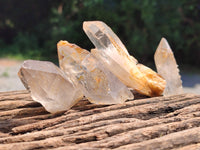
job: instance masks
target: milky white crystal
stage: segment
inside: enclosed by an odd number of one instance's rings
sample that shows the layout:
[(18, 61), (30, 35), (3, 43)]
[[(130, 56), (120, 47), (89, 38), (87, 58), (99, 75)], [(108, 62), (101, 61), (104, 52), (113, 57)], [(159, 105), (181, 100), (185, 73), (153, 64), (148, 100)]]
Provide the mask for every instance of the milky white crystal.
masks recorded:
[(42, 104), (46, 110), (52, 113), (67, 110), (83, 97), (83, 95), (79, 88), (76, 86), (74, 84), (67, 76), (64, 72), (51, 62), (44, 61), (26, 60), (28, 61), (24, 61), (18, 74), (25, 87), (30, 91), (32, 99)]
[[(134, 89), (140, 93), (146, 95), (150, 96), (154, 96), (161, 95), (165, 87), (165, 81), (159, 76), (149, 68), (150, 69), (144, 69), (144, 67), (140, 67), (137, 66), (137, 61), (134, 57), (130, 56), (127, 50), (120, 40), (108, 26), (104, 23), (100, 21), (87, 21), (83, 23), (83, 28), (85, 32), (89, 38), (93, 43), (95, 45), (96, 49), (91, 52), (94, 56), (100, 60), (103, 65), (107, 68), (126, 85)], [(150, 74), (153, 74), (154, 78), (151, 78)], [(152, 84), (152, 80), (153, 80), (155, 84)], [(143, 70), (141, 72), (140, 68)], [(150, 73), (147, 72), (150, 71)]]
[(158, 72), (166, 81), (167, 82), (166, 87), (164, 91), (164, 95), (172, 95), (179, 94), (183, 93), (181, 77), (180, 76), (178, 66), (175, 59), (174, 55), (166, 39), (164, 38), (162, 38), (159, 44), (155, 53), (154, 58), (156, 66)]
[(89, 52), (86, 50), (82, 49), (74, 44), (69, 43), (66, 41), (61, 41), (57, 44), (58, 46), (58, 50), (59, 62), (60, 66), (64, 71), (66, 73), (73, 74), (74, 77), (77, 78), (84, 94), (88, 99), (90, 101), (93, 103), (100, 104), (111, 104), (122, 103), (128, 99), (133, 99), (133, 95), (131, 91), (122, 83), (108, 70)]

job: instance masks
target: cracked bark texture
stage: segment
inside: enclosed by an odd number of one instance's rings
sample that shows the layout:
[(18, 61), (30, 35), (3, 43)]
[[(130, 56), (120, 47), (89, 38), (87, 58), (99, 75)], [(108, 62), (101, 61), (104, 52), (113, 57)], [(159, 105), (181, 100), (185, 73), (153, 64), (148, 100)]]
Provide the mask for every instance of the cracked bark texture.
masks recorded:
[(166, 97), (157, 97), (149, 98), (135, 95), (136, 99), (128, 101), (123, 104), (113, 105), (97, 105), (89, 103), (86, 99), (82, 100), (71, 109), (67, 111), (54, 114), (49, 113), (38, 103), (32, 100), (28, 91), (15, 91), (11, 92), (4, 92), (0, 93), (0, 149), (13, 149), (17, 150), (30, 149), (58, 149), (62, 150), (69, 149), (128, 149), (132, 150), (149, 149), (159, 149), (163, 150), (168, 149), (184, 150), (189, 149), (193, 150), (200, 149), (200, 95), (188, 94), (177, 95)]

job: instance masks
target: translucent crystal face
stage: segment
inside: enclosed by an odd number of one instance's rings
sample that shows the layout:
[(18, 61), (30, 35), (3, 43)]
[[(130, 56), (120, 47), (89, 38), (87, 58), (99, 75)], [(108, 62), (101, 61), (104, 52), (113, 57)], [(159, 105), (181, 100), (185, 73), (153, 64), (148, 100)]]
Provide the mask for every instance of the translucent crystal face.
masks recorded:
[(74, 44), (69, 43), (66, 41), (61, 41), (57, 43), (58, 53), (59, 64), (60, 68), (64, 71), (76, 85), (80, 86), (77, 79), (78, 79), (77, 76), (83, 74), (83, 69), (81, 65), (80, 64), (83, 60), (89, 53), (88, 51), (81, 48)]
[[(127, 54), (128, 54), (128, 52), (126, 48), (119, 38), (118, 37), (112, 30), (110, 27), (109, 27), (104, 23), (100, 21), (85, 21), (83, 24), (83, 28), (86, 33), (92, 42), (93, 42), (97, 49), (103, 49), (109, 46), (111, 46), (110, 44), (110, 40), (111, 38), (113, 42), (117, 43), (119, 48)], [(92, 30), (88, 30), (89, 27)], [(135, 61), (137, 62), (136, 58)]]
[(85, 68), (82, 80), (79, 81), (84, 84), (84, 92), (86, 96), (91, 101), (95, 103), (104, 104), (111, 104), (122, 103), (126, 101), (128, 99), (132, 99), (134, 98), (131, 91), (116, 77), (99, 62), (94, 56), (90, 54), (85, 58), (81, 64)]
[[(102, 64), (116, 76), (126, 85), (138, 91), (139, 93), (150, 96), (154, 96), (161, 95), (165, 87), (165, 81), (158, 75), (154, 72), (154, 78), (150, 80), (149, 81), (150, 78), (146, 75), (150, 73), (145, 72), (145, 73), (140, 70), (141, 67), (137, 67), (137, 61), (134, 57), (130, 56), (128, 52), (125, 47), (119, 39), (114, 33), (105, 23), (98, 21), (89, 21), (83, 23), (83, 28), (85, 32), (93, 43), (97, 49), (92, 51), (92, 54), (101, 61)], [(159, 84), (152, 84), (152, 80), (155, 80), (153, 81)], [(153, 72), (149, 67), (148, 71), (149, 71)]]
[(162, 38), (155, 53), (154, 58), (156, 66), (158, 72), (166, 81), (167, 82), (166, 87), (164, 91), (164, 95), (172, 95), (179, 94), (183, 93), (182, 87), (182, 83), (177, 64), (172, 51), (166, 39), (164, 38)]
[(44, 106), (46, 110), (52, 113), (53, 113), (69, 109), (72, 106), (79, 100), (83, 97), (83, 95), (80, 89), (76, 86), (73, 83), (57, 66), (50, 62), (42, 61), (26, 60), (23, 64), (18, 74), (27, 89), (29, 89), (31, 93), (31, 97), (36, 101), (40, 103)]
[[(73, 44), (68, 43), (68, 42), (61, 41), (62, 43), (58, 42), (58, 46), (59, 62), (60, 66), (64, 71), (64, 72), (68, 73), (72, 72), (68, 68), (72, 67), (72, 70), (79, 70), (77, 71), (72, 71), (77, 73), (74, 74), (78, 81), (79, 81), (81, 87), (84, 94), (91, 102), (101, 104), (110, 104), (121, 103), (128, 99), (133, 99), (133, 96), (130, 90), (122, 83), (108, 70), (91, 54), (87, 51)], [(69, 61), (64, 61), (66, 59)], [(76, 50), (79, 49), (79, 51)]]

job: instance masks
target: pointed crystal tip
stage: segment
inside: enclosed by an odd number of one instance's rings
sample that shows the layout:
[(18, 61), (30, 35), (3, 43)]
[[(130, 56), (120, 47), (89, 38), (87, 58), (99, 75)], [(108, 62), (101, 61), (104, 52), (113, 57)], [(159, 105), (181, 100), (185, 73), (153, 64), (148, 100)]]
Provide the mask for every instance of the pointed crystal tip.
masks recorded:
[(100, 24), (105, 25), (105, 23), (101, 21), (84, 21), (83, 24), (83, 29), (89, 27), (90, 25), (97, 24), (95, 25)]
[(162, 49), (169, 50), (171, 49), (169, 44), (165, 38), (163, 37), (160, 42), (158, 48)]
[(57, 43), (57, 47), (64, 46), (68, 45), (69, 43), (69, 42), (61, 40), (62, 41), (60, 41)]
[(182, 83), (181, 78), (179, 72), (178, 66), (175, 59), (174, 55), (166, 39), (164, 38), (162, 38), (155, 53), (154, 58), (157, 70), (160, 75), (165, 79), (167, 84), (166, 85), (164, 92), (164, 96), (171, 95), (179, 94), (183, 93), (182, 87)]

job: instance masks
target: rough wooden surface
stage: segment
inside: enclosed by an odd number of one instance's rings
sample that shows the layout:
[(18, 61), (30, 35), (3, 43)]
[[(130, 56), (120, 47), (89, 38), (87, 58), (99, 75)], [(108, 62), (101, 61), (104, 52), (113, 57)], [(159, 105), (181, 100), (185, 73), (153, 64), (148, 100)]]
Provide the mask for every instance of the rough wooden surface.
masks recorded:
[(160, 149), (193, 150), (200, 149), (200, 96), (191, 94), (186, 94), (167, 97), (161, 97), (137, 99), (118, 105), (111, 105), (107, 106), (91, 104), (86, 100), (82, 100), (78, 104), (68, 111), (55, 114), (50, 114), (39, 104), (33, 101), (27, 91), (17, 91), (13, 92), (0, 93), (0, 149), (13, 149), (17, 150), (28, 149), (57, 149), (61, 150), (72, 149), (129, 149), (133, 150), (148, 149)]

